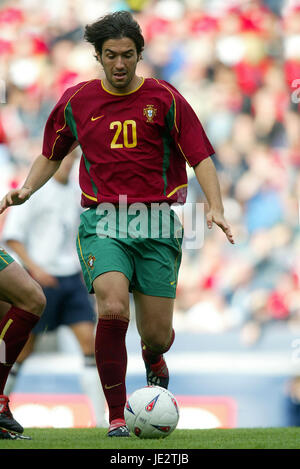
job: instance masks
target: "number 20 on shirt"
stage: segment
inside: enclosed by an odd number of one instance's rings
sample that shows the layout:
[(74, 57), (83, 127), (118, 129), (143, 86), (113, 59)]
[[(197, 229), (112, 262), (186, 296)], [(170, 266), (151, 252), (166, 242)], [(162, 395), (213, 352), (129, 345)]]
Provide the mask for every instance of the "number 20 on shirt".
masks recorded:
[(110, 147), (113, 149), (120, 148), (133, 148), (137, 146), (137, 139), (136, 122), (133, 120), (125, 120), (124, 122), (118, 121), (114, 121), (110, 123), (110, 129), (115, 131), (111, 143)]

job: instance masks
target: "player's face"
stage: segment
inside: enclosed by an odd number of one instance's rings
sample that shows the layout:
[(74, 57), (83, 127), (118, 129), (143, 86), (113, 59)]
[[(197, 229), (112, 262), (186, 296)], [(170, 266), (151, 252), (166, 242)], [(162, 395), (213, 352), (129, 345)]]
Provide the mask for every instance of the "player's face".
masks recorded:
[(118, 93), (126, 93), (132, 91), (137, 87), (139, 80), (135, 73), (137, 64), (140, 57), (137, 54), (135, 43), (129, 38), (124, 37), (119, 39), (109, 39), (103, 43), (102, 54), (98, 54), (98, 57), (103, 67), (105, 75), (104, 84), (110, 91)]

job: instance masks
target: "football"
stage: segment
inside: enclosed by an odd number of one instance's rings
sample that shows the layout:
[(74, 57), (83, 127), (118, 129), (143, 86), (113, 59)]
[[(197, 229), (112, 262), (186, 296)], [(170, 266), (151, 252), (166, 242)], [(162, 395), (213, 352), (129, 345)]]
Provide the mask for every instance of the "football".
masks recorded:
[(178, 423), (179, 417), (179, 406), (173, 394), (168, 390), (158, 386), (146, 386), (133, 392), (127, 401), (125, 407), (125, 420), (130, 432), (140, 438), (149, 439), (153, 439), (164, 438), (171, 434), (175, 429)]

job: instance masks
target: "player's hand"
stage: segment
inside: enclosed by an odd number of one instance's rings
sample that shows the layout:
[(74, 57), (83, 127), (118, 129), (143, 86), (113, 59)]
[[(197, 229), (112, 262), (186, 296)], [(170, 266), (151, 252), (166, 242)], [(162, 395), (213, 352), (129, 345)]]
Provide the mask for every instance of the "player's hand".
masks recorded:
[(209, 229), (211, 229), (214, 223), (220, 227), (222, 229), (226, 236), (228, 240), (231, 244), (234, 244), (234, 239), (229, 225), (225, 219), (223, 214), (221, 212), (210, 209), (207, 213), (206, 215), (207, 225)]
[(32, 193), (32, 190), (28, 188), (24, 187), (21, 188), (12, 190), (6, 194), (3, 198), (0, 203), (0, 214), (1, 214), (9, 207), (13, 205), (18, 205), (22, 204), (27, 200), (28, 200)]

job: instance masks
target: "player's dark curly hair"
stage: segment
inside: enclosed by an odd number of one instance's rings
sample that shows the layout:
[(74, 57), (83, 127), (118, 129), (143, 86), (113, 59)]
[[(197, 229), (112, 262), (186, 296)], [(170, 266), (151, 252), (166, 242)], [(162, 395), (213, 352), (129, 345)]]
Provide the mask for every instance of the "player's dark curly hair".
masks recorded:
[(130, 38), (135, 44), (138, 56), (140, 55), (144, 47), (144, 39), (139, 25), (128, 11), (118, 11), (104, 16), (92, 24), (86, 26), (84, 36), (85, 40), (93, 45), (96, 51), (101, 55), (103, 43), (107, 40), (112, 39), (117, 39), (125, 37)]

